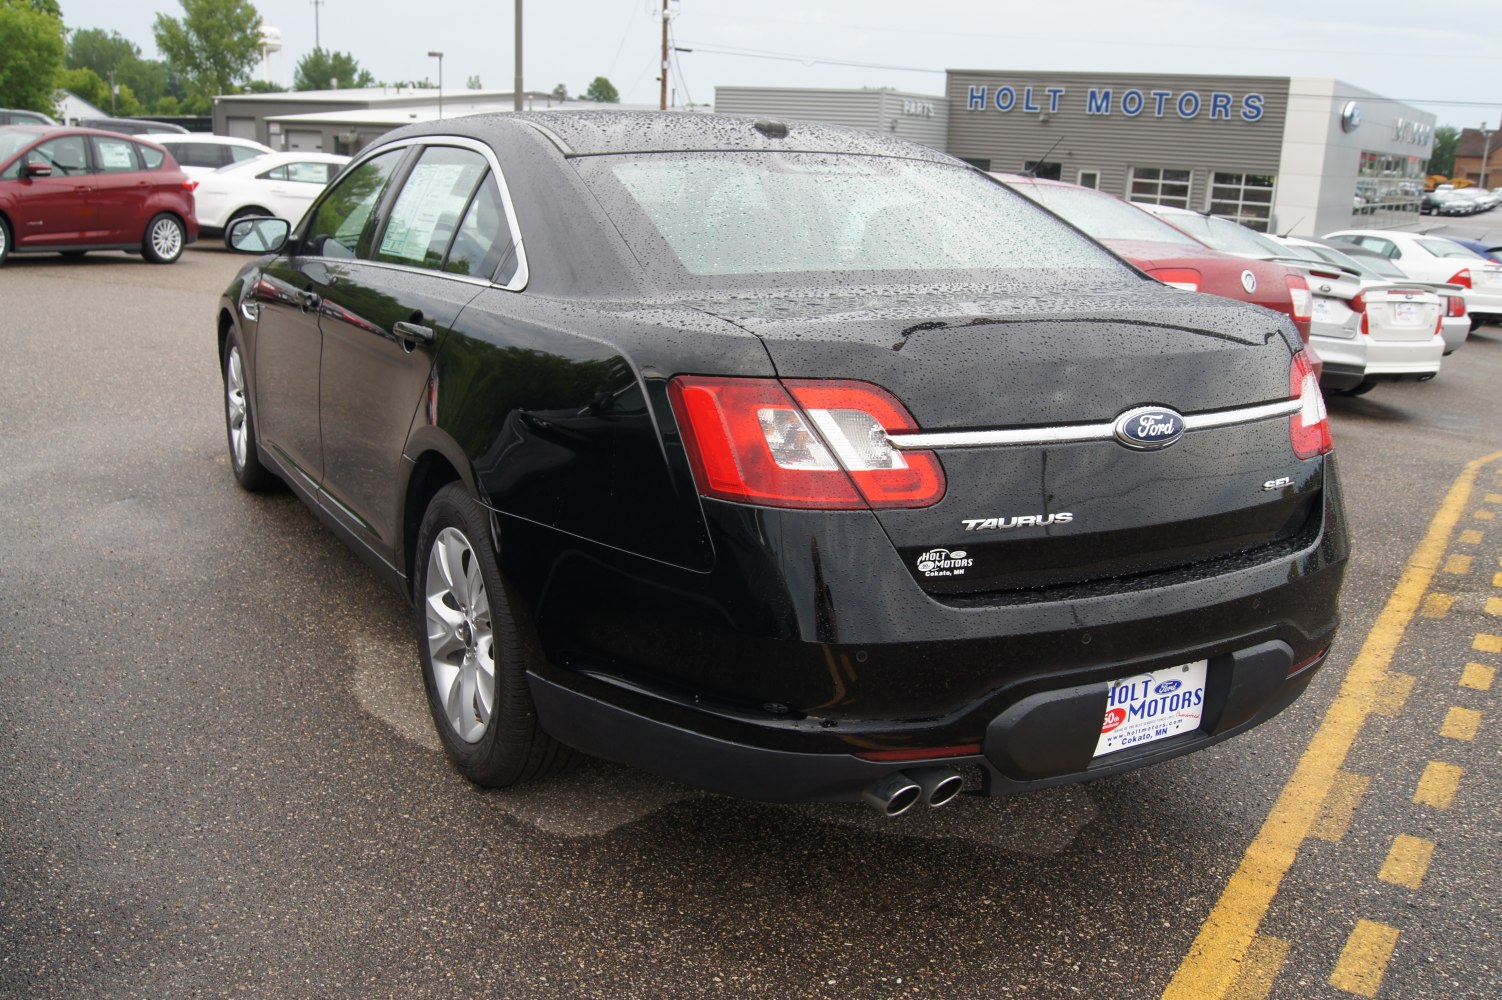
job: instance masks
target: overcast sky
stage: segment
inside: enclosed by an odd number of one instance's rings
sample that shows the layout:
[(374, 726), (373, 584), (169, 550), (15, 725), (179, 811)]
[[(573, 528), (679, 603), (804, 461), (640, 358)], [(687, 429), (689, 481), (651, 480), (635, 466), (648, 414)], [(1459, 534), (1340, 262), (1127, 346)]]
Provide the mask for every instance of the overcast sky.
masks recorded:
[[(673, 0), (673, 41), (694, 52), (678, 53), (670, 80), (678, 102), (710, 103), (717, 86), (884, 87), (942, 95), (945, 68), (1329, 76), (1435, 112), (1439, 124), (1496, 126), (1502, 111), (1502, 5), (1496, 0), (1452, 0), (1424, 5), (1407, 0), (1254, 0), (1163, 0), (1141, 3), (1101, 0), (1024, 4), (995, 0), (821, 0)], [(323, 48), (350, 52), (380, 81), (438, 77), (430, 50), (444, 50), (444, 85), (457, 88), (476, 75), (488, 89), (510, 89), (513, 78), (513, 3), (451, 0), (325, 0), (316, 8)], [(524, 86), (547, 91), (560, 83), (579, 94), (597, 74), (610, 78), (626, 103), (656, 104), (661, 0), (528, 0), (524, 8)], [(182, 14), (176, 1), (60, 0), (68, 27), (115, 29), (155, 56), (150, 26), (156, 13)], [(257, 0), (264, 22), (281, 30), (286, 48), (272, 59), (272, 79), (289, 86), (297, 60), (314, 46), (314, 0)]]

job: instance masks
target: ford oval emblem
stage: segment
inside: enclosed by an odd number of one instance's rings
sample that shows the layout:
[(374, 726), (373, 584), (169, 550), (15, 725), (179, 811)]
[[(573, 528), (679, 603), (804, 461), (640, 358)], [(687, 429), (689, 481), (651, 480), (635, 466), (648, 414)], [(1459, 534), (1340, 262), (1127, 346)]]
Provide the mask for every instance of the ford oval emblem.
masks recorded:
[(1184, 420), (1181, 414), (1171, 408), (1156, 406), (1145, 406), (1132, 409), (1120, 415), (1113, 424), (1114, 435), (1119, 442), (1127, 447), (1142, 450), (1155, 450), (1165, 448), (1177, 442), (1184, 433)]
[(1244, 270), (1241, 275), (1241, 282), (1247, 294), (1254, 294), (1257, 287), (1257, 281), (1255, 275), (1249, 270)]
[(1158, 684), (1154, 689), (1155, 693), (1161, 695), (1170, 693), (1177, 690), (1182, 686), (1182, 682), (1176, 679), (1169, 679)]

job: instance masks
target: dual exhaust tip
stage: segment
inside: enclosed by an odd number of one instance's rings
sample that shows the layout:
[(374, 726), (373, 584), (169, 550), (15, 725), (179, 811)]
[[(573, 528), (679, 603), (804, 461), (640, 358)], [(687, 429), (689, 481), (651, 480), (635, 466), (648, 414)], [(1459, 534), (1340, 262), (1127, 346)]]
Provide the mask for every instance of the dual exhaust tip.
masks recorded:
[(962, 776), (950, 767), (924, 767), (895, 772), (875, 782), (862, 791), (862, 798), (872, 807), (889, 818), (898, 816), (920, 802), (936, 808), (950, 802), (962, 791), (964, 783)]

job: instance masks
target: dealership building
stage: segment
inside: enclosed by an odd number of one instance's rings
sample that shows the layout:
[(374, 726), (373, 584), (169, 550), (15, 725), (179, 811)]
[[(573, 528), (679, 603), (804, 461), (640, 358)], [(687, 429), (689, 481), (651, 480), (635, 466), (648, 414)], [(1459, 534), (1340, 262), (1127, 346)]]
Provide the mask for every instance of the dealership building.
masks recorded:
[(1350, 227), (1385, 228), (1417, 224), (1435, 123), (1433, 115), (1330, 78), (949, 70), (944, 96), (882, 91), (827, 91), (745, 87), (717, 88), (715, 110), (830, 122), (914, 138), (992, 172), (1034, 174), (1095, 187), (1133, 200), (1208, 211), (1260, 228), (1309, 235)]

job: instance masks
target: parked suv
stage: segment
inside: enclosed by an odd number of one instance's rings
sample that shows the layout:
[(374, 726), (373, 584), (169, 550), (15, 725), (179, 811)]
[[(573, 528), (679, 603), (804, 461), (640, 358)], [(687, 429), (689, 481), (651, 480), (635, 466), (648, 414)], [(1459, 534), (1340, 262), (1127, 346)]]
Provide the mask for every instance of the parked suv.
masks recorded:
[(182, 169), (196, 177), (228, 165), (245, 161), (273, 152), (271, 148), (253, 140), (199, 133), (182, 134), (170, 133), (148, 133), (141, 136), (144, 140), (152, 141), (167, 149)]
[(21, 124), (54, 125), (58, 124), (51, 118), (39, 112), (19, 109), (0, 109), (0, 125)]
[(193, 189), (195, 184), (160, 146), (114, 133), (88, 129), (32, 126), (0, 126), (0, 264), (12, 253), (58, 252), (70, 257), (96, 250), (136, 251), (155, 263), (173, 263), (197, 236)]
[(126, 118), (102, 117), (98, 118), (78, 119), (78, 127), (85, 127), (131, 135), (167, 132), (177, 134), (189, 134), (187, 129), (171, 123), (151, 120)]

